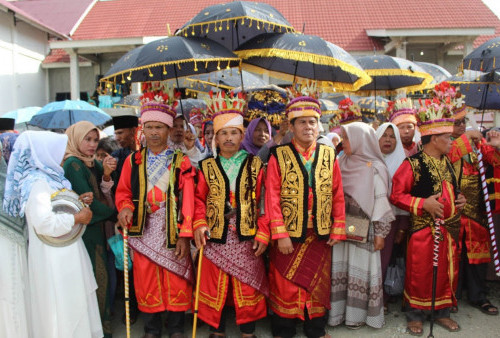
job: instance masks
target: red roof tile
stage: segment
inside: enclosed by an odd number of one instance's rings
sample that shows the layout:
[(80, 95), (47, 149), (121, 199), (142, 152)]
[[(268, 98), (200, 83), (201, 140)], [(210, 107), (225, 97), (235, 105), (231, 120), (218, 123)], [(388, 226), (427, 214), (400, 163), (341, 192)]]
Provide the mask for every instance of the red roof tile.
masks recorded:
[[(305, 33), (320, 36), (349, 51), (364, 51), (382, 47), (380, 43), (366, 35), (366, 29), (412, 29), (435, 28), (467, 28), (500, 27), (500, 21), (481, 0), (407, 0), (403, 1), (389, 0), (310, 0), (306, 2), (302, 0), (266, 0), (266, 2), (278, 9), (299, 32), (305, 24)], [(98, 1), (79, 26), (72, 37), (74, 39), (100, 39), (147, 36), (168, 36), (167, 23), (173, 33), (192, 17), (207, 6), (223, 2), (215, 0), (151, 0), (147, 1), (125, 0), (113, 0), (111, 1)]]
[[(51, 49), (50, 53), (45, 58), (42, 62), (43, 64), (58, 63), (69, 63), (70, 61), (70, 57), (68, 53), (67, 53), (62, 49)], [(84, 62), (88, 61), (88, 60), (80, 56), (79, 57), (79, 62)]]
[(35, 17), (41, 22), (49, 26), (66, 35), (70, 35), (71, 31), (90, 5), (95, 1), (93, 0), (22, 0), (20, 1), (11, 2), (14, 6), (21, 9)]

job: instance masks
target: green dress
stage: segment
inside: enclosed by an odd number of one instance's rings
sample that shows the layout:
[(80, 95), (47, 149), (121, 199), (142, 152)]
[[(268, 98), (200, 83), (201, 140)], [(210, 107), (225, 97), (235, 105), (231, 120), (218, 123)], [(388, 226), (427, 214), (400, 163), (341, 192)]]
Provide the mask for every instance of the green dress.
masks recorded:
[(106, 244), (106, 238), (104, 230), (104, 222), (112, 216), (115, 212), (114, 208), (109, 207), (104, 203), (105, 199), (101, 191), (99, 186), (103, 173), (103, 168), (100, 162), (94, 160), (94, 168), (88, 168), (81, 160), (76, 157), (70, 157), (64, 162), (63, 167), (65, 173), (65, 177), (71, 182), (72, 188), (76, 193), (80, 195), (87, 192), (92, 192), (94, 197), (90, 206), (93, 216), (84, 233), (82, 238), (91, 260), (96, 280), (98, 286), (97, 295), (103, 328), (105, 337), (111, 337), (111, 310), (110, 297), (108, 297), (108, 276), (106, 266), (107, 259)]

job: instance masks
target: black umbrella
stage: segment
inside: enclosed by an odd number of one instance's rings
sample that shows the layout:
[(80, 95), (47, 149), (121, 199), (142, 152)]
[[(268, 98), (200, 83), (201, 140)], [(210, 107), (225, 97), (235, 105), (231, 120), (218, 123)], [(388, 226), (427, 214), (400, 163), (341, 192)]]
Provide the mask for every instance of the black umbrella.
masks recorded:
[(228, 90), (241, 86), (243, 80), (246, 89), (247, 87), (266, 86), (268, 83), (256, 75), (244, 70), (240, 71), (236, 69), (222, 70), (207, 74), (203, 74), (187, 77), (179, 80), (180, 87), (195, 91), (208, 92), (211, 90), (217, 91), (217, 87)]
[(198, 108), (204, 110), (206, 110), (207, 106), (206, 102), (204, 100), (200, 99), (188, 98), (189, 99), (185, 99), (179, 100), (180, 104), (176, 106), (176, 110), (175, 108), (177, 114), (182, 114), (187, 122), (191, 119), (190, 118), (189, 114), (193, 108)]
[(372, 82), (360, 88), (359, 91), (393, 91), (397, 89), (404, 88), (407, 90), (423, 90), (430, 84), (433, 78), (419, 66), (413, 62), (400, 58), (385, 55), (362, 56), (356, 59), (361, 66), (372, 79)]
[(479, 46), (464, 58), (460, 67), (463, 70), (474, 70), (484, 72), (489, 72), (500, 69), (500, 63), (496, 59), (498, 58), (500, 62), (500, 37), (495, 37)]
[(206, 7), (182, 27), (177, 34), (185, 37), (194, 36), (207, 38), (217, 42), (229, 49), (234, 50), (240, 45), (263, 33), (276, 33), (293, 32), (294, 30), (290, 23), (286, 20), (280, 12), (268, 4), (260, 2), (235, 1)]
[(381, 97), (373, 98), (375, 97), (365, 97), (357, 100), (356, 102), (359, 106), (362, 114), (363, 122), (371, 122), (375, 119), (383, 120), (387, 119), (384, 116), (386, 109), (387, 109), (389, 100)]
[(115, 63), (112, 68), (101, 81), (120, 83), (158, 81), (211, 72), (240, 65), (240, 59), (233, 53), (217, 43), (210, 40), (194, 37), (187, 38), (178, 36), (174, 36), (153, 41), (126, 54)]
[(259, 36), (239, 47), (235, 52), (239, 56), (244, 60), (243, 67), (250, 71), (261, 73), (267, 73), (271, 76), (288, 81), (297, 82), (305, 80), (315, 80), (323, 88), (333, 88), (341, 90), (354, 90), (371, 81), (369, 77), (351, 55), (341, 48), (317, 36), (294, 33), (287, 33), (283, 34), (267, 34)]
[(482, 110), (500, 110), (500, 72), (492, 72), (481, 76), (477, 80), (469, 82), (462, 82), (460, 85), (460, 90), (465, 96), (466, 105), (472, 107)]
[(432, 63), (423, 62), (419, 62), (415, 61), (414, 63), (421, 67), (422, 69), (433, 77), (433, 81), (430, 83), (429, 88), (432, 88), (434, 85), (446, 80), (448, 78), (452, 76), (447, 70), (440, 66)]

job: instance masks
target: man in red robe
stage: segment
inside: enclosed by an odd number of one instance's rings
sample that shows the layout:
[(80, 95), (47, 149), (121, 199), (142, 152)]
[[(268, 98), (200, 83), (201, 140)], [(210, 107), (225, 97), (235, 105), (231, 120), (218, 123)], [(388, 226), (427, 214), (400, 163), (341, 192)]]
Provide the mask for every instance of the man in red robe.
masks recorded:
[[(245, 101), (242, 95), (228, 99), (231, 103), (223, 107), (218, 106), (223, 94), (218, 92), (208, 110), (214, 115), (213, 122), (215, 137), (215, 157), (210, 157), (200, 162), (196, 190), (194, 230), (194, 236), (197, 248), (204, 246), (203, 254), (201, 258), (201, 281), (199, 287), (199, 303), (198, 314), (201, 320), (210, 325), (211, 336), (225, 336), (227, 305), (234, 305), (236, 320), (243, 337), (254, 337), (256, 321), (267, 315), (266, 298), (270, 294), (263, 260), (261, 254), (266, 250), (269, 239), (269, 229), (266, 223), (258, 224), (260, 194), (263, 177), (263, 164), (259, 158), (239, 148), (244, 136), (243, 118), (242, 113)], [(206, 241), (205, 234), (210, 228), (210, 239)]]
[(456, 322), (450, 318), (450, 308), (456, 304), (455, 292), (457, 280), (458, 259), (456, 254), (460, 220), (459, 210), (465, 205), (465, 198), (458, 193), (459, 185), (451, 163), (445, 155), (450, 151), (453, 120), (444, 103), (436, 113), (435, 106), (421, 108), (422, 112), (419, 113), (423, 150), (405, 160), (393, 176), (391, 202), (398, 207), (409, 212), (411, 216), (410, 232), (408, 241), (404, 297), (408, 330), (413, 335), (423, 335), (423, 322), (432, 305), (433, 257), (435, 222), (437, 218), (444, 220), (444, 226), (440, 227), (441, 231), (435, 302), (435, 312), (436, 323), (453, 332), (461, 329)]
[(486, 142), (481, 133), (473, 130), (465, 132), (466, 119), (464, 114), (455, 119), (452, 136), (453, 140), (452, 148), (448, 156), (455, 166), (455, 170), (460, 180), (461, 191), (465, 196), (467, 201), (461, 215), (461, 223), (459, 245), (461, 252), (461, 258), (459, 276), (459, 287), (458, 291), (460, 294), (462, 282), (467, 284), (467, 296), (470, 303), (485, 313), (491, 315), (498, 315), (498, 310), (487, 298), (488, 289), (485, 284), (487, 269), (490, 259), (490, 238), (485, 205), (478, 164), (478, 158), (474, 149), (478, 149), (483, 154), (483, 165), (489, 164), (495, 168), (500, 168), (500, 152), (497, 148), (499, 143), (497, 131), (489, 132), (490, 142)]
[(319, 102), (311, 97), (299, 96), (289, 102), (286, 111), (293, 137), (292, 143), (272, 148), (267, 170), (265, 203), (266, 207), (266, 216), (270, 221), (272, 244), (270, 252), (269, 280), (270, 288), (269, 304), (274, 314), (272, 320), (272, 335), (278, 337), (293, 337), (296, 332), (296, 319), (304, 320), (304, 334), (309, 337), (326, 337), (326, 312), (330, 306), (331, 276), (331, 246), (346, 238), (345, 229), (345, 207), (340, 171), (334, 149), (325, 145), (316, 143), (318, 132), (318, 123), (321, 112)]
[(183, 337), (185, 311), (191, 308), (192, 300), (193, 266), (189, 254), (189, 241), (192, 236), (192, 221), (194, 209), (194, 170), (191, 166), (189, 159), (180, 152), (168, 149), (167, 144), (168, 133), (172, 126), (175, 113), (174, 109), (168, 105), (157, 102), (146, 102), (141, 109), (141, 120), (147, 147), (132, 153), (124, 163), (115, 198), (116, 205), (119, 212), (118, 219), (122, 227), (129, 226), (129, 243), (133, 251), (133, 270), (135, 290), (139, 309), (143, 314), (145, 325), (145, 338), (161, 337), (163, 312), (168, 312), (168, 329), (170, 337)]

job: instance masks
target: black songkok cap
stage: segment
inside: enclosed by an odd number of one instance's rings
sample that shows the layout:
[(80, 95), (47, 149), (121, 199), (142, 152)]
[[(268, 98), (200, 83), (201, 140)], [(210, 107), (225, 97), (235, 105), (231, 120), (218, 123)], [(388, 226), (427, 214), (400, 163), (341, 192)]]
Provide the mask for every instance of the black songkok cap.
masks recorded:
[(14, 130), (15, 124), (15, 119), (11, 118), (0, 118), (0, 130)]
[(126, 128), (133, 128), (138, 127), (138, 118), (137, 116), (129, 115), (124, 115), (120, 116), (116, 116), (112, 118), (113, 120), (114, 129), (116, 130)]

